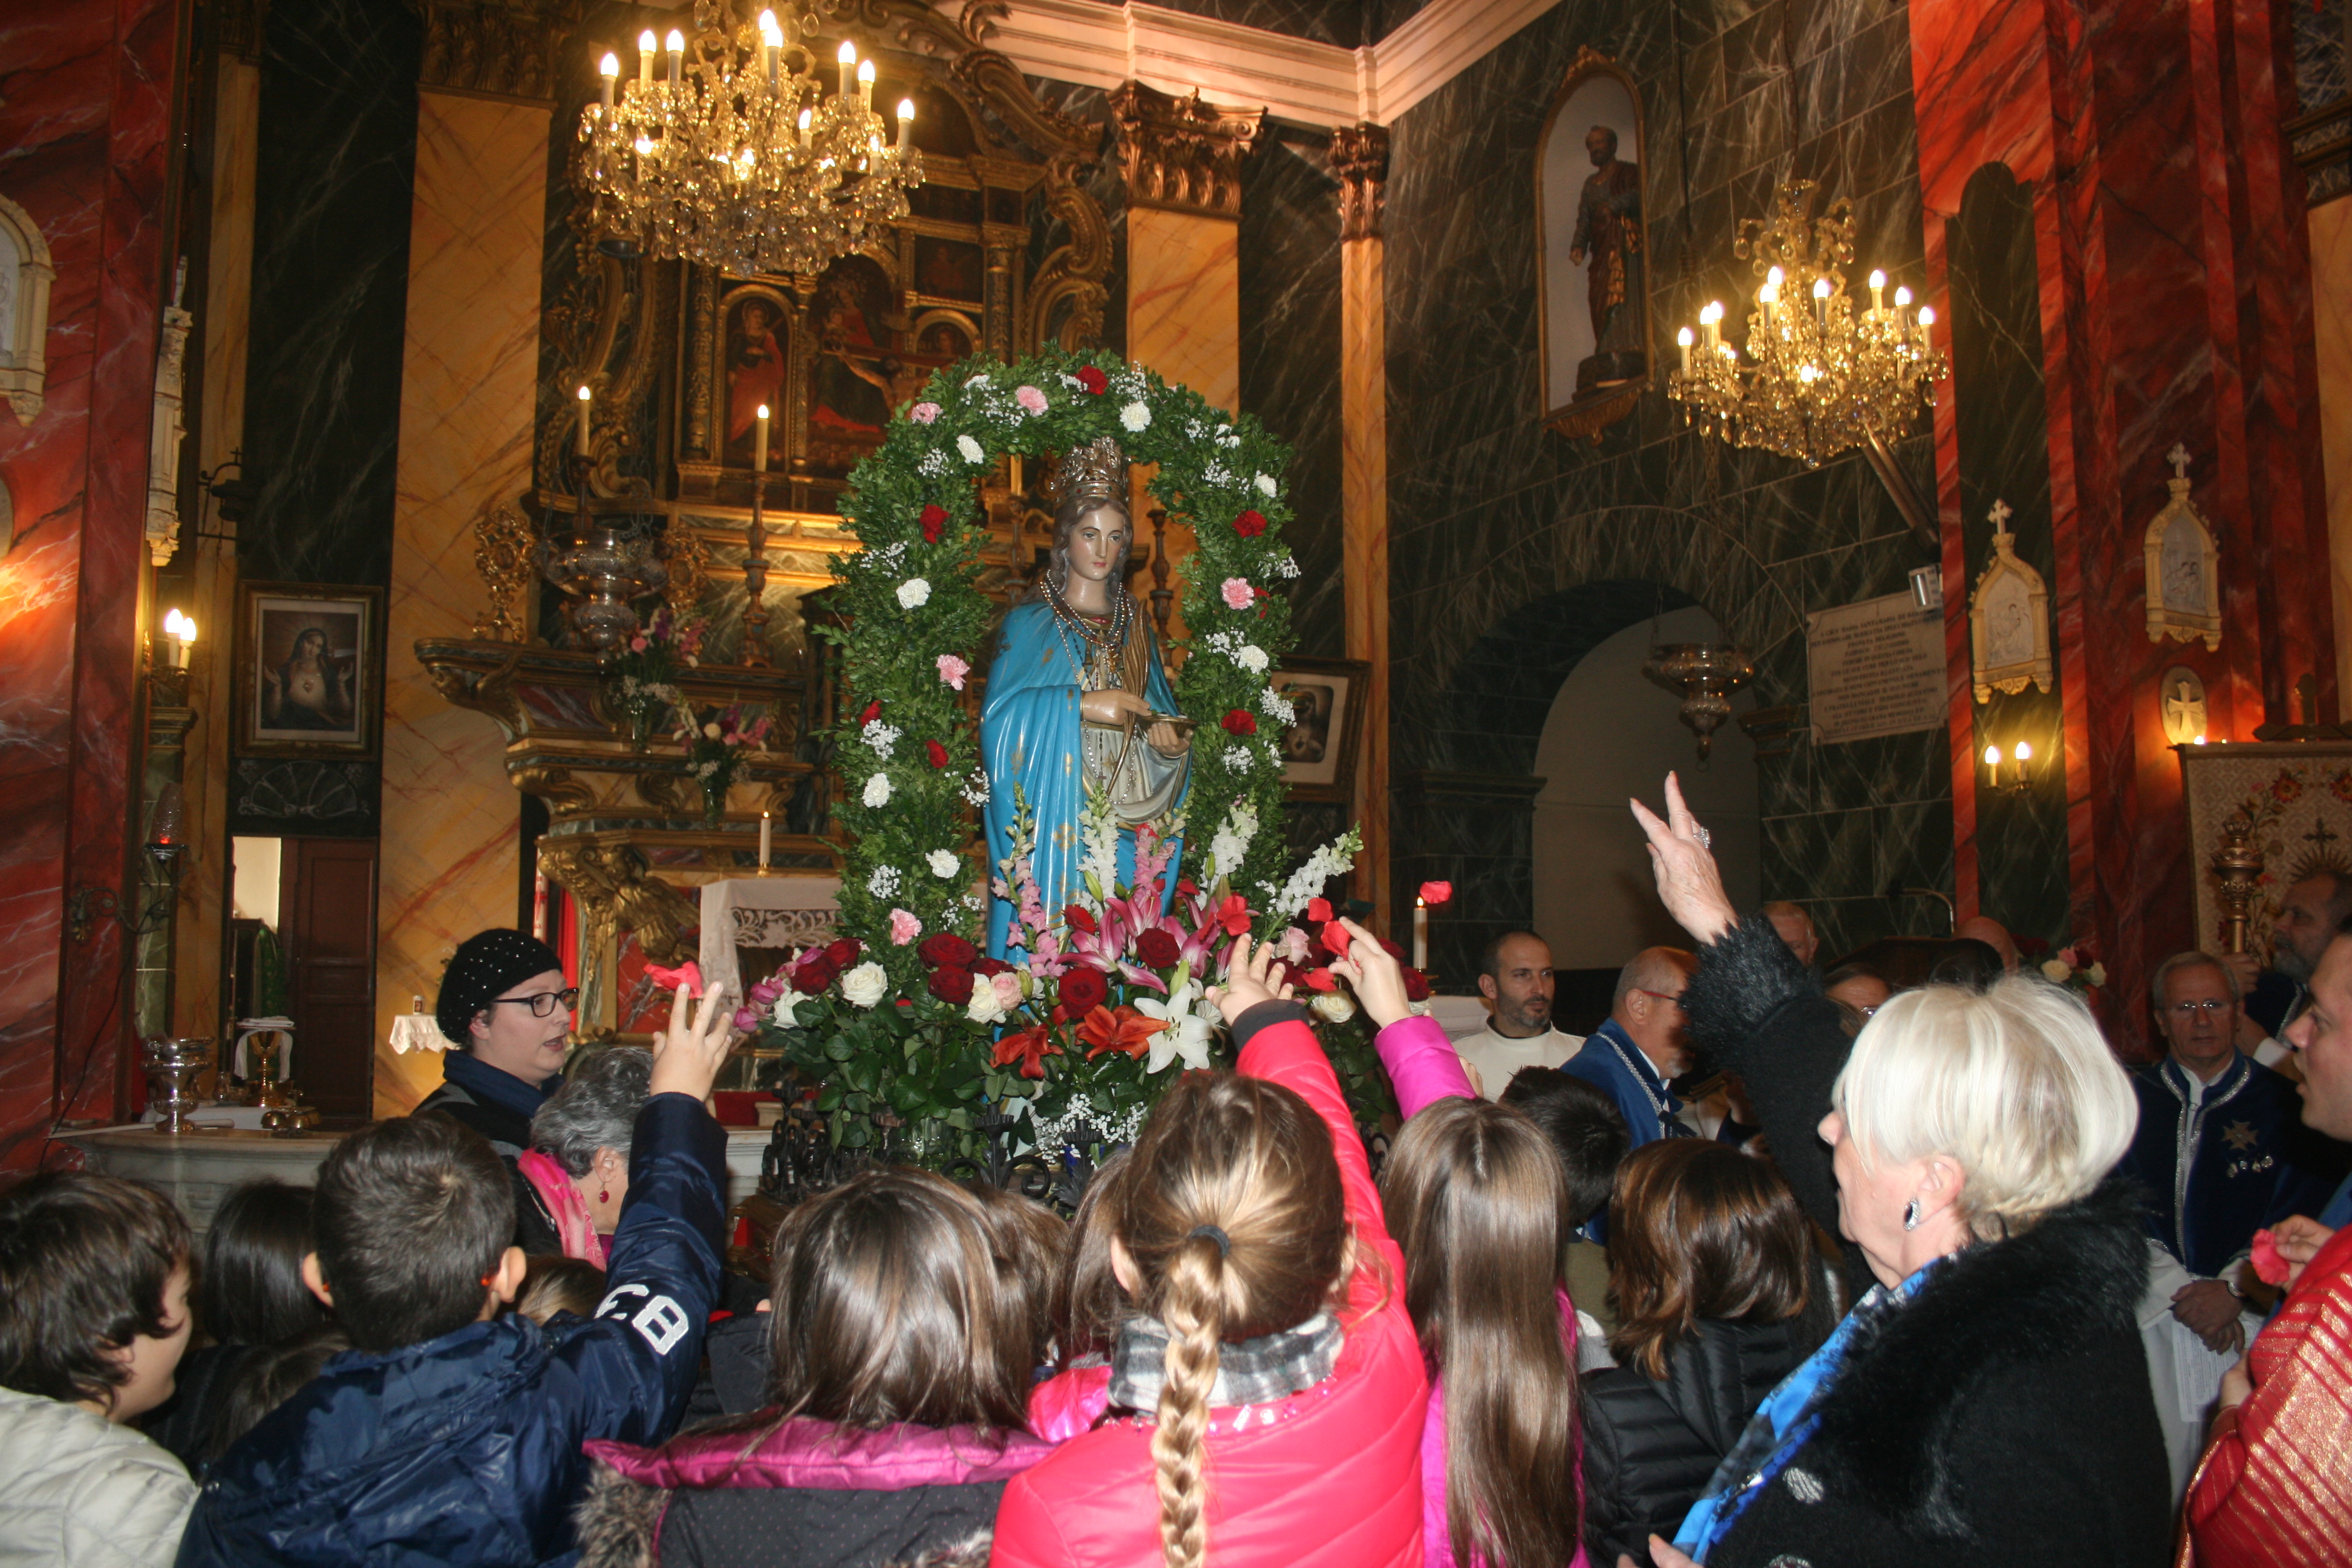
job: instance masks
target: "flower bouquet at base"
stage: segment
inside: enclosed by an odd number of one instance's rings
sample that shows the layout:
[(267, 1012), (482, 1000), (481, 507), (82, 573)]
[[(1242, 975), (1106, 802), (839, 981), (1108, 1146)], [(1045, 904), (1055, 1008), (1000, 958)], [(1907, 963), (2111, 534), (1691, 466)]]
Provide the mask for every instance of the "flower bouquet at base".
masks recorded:
[(723, 815), (728, 794), (740, 766), (744, 752), (762, 745), (773, 724), (766, 715), (747, 724), (740, 703), (719, 711), (710, 718), (697, 723), (690, 710), (681, 709), (677, 737), (686, 749), (688, 771), (702, 789), (706, 826), (716, 826)]
[(698, 667), (699, 649), (708, 628), (701, 618), (679, 620), (665, 606), (612, 658), (613, 674), (607, 689), (609, 703), (625, 718), (634, 747), (644, 752), (663, 715), (684, 707), (686, 700), (675, 683), (681, 669)]

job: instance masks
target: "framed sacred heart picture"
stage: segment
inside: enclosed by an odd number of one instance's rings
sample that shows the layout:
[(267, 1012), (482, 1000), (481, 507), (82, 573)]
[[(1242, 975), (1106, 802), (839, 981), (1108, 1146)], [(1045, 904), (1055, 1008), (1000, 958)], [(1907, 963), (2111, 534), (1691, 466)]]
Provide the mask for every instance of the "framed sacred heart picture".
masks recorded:
[(237, 722), (236, 750), (249, 756), (373, 756), (379, 742), (384, 591), (377, 587), (248, 582), (240, 584), (236, 647)]
[(1292, 705), (1293, 717), (1284, 729), (1278, 744), (1289, 795), (1297, 800), (1346, 804), (1350, 801), (1368, 689), (1369, 666), (1365, 661), (1291, 658), (1269, 677), (1271, 687)]

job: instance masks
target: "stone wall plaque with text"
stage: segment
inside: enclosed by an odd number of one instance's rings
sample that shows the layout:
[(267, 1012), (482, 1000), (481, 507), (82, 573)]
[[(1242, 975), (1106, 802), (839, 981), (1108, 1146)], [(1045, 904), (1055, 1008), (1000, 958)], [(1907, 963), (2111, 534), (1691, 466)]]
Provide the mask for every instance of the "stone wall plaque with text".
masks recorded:
[(1908, 592), (1817, 612), (1808, 616), (1808, 657), (1811, 718), (1816, 744), (1827, 744), (1937, 728), (1948, 721), (1948, 697), (1942, 616), (1921, 609)]

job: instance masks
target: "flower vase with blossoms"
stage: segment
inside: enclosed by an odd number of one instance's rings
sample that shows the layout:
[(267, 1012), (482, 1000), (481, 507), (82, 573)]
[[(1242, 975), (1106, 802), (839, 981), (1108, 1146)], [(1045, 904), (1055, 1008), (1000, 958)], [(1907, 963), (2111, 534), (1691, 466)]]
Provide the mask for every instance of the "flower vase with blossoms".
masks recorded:
[(772, 720), (766, 716), (746, 722), (740, 704), (730, 706), (697, 723), (690, 710), (682, 709), (677, 737), (686, 749), (688, 771), (699, 785), (703, 795), (705, 826), (716, 827), (723, 816), (728, 795), (746, 752), (762, 744), (772, 727)]
[(646, 752), (659, 716), (684, 706), (685, 700), (675, 683), (681, 669), (696, 668), (707, 626), (701, 619), (679, 619), (664, 606), (614, 657), (610, 695), (614, 706), (625, 715), (634, 749), (641, 753)]

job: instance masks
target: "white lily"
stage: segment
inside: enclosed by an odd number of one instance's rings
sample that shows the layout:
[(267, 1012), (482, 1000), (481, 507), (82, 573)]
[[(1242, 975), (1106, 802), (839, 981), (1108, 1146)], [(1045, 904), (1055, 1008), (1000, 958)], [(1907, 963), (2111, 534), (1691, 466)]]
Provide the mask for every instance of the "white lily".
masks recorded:
[(1199, 996), (1196, 981), (1188, 975), (1166, 999), (1144, 996), (1132, 1003), (1139, 1012), (1166, 1025), (1150, 1037), (1146, 1070), (1154, 1075), (1166, 1069), (1171, 1061), (1181, 1058), (1188, 1068), (1206, 1068), (1209, 1065), (1208, 1047), (1212, 1029), (1193, 1010)]

